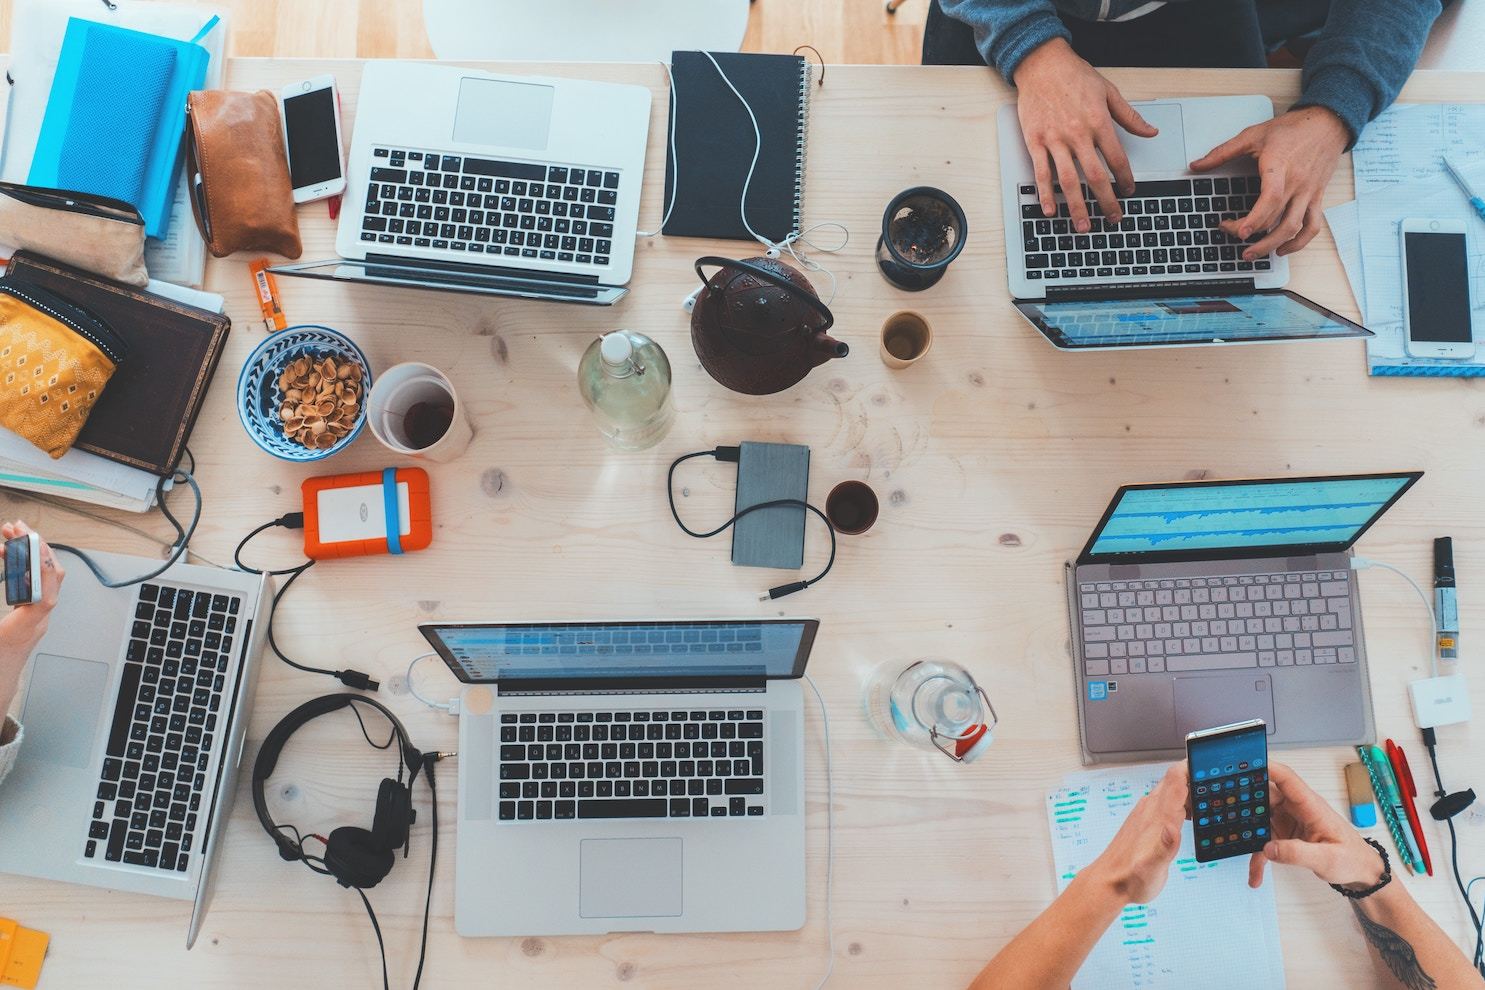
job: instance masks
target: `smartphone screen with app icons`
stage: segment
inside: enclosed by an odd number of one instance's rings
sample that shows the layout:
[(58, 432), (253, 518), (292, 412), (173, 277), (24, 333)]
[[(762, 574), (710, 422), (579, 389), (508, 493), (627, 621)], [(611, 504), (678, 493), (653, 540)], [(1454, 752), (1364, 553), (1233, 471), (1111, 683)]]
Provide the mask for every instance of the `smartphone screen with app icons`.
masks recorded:
[(1258, 852), (1271, 837), (1266, 730), (1264, 721), (1256, 719), (1191, 733), (1186, 737), (1190, 783), (1191, 815), (1197, 862), (1206, 862)]

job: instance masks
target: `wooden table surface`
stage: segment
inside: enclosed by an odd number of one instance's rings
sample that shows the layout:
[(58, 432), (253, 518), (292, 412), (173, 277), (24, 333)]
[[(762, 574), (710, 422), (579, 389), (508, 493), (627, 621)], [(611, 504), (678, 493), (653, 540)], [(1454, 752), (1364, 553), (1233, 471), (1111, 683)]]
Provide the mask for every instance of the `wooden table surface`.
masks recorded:
[[(1485, 621), (1485, 538), (1477, 519), (1485, 476), (1485, 387), (1475, 381), (1369, 379), (1360, 342), (1065, 355), (1052, 349), (1010, 308), (1003, 259), (994, 111), (1013, 96), (988, 70), (833, 66), (812, 99), (804, 221), (845, 223), (852, 241), (839, 255), (815, 255), (839, 277), (836, 332), (853, 350), (777, 397), (741, 397), (714, 383), (695, 362), (680, 301), (695, 283), (690, 262), (702, 254), (756, 255), (746, 244), (659, 238), (640, 241), (629, 297), (608, 310), (280, 279), (290, 322), (327, 324), (352, 334), (377, 368), (415, 358), (446, 370), (477, 417), (477, 437), (460, 461), (431, 467), (436, 537), (427, 553), (322, 564), (294, 587), (277, 622), (280, 643), (302, 661), (372, 670), (422, 749), (455, 747), (456, 723), (409, 697), (402, 671), (422, 647), (419, 620), (811, 615), (824, 623), (810, 667), (830, 710), (835, 774), (835, 987), (959, 987), (1054, 895), (1044, 794), (1080, 765), (1062, 574), (1119, 483), (1422, 469), (1428, 474), (1361, 542), (1361, 551), (1428, 578), (1432, 537), (1455, 536), (1467, 657)], [(195, 951), (183, 951), (189, 904), (11, 877), (0, 878), (0, 911), (53, 935), (42, 987), (372, 987), (379, 978), (375, 941), (357, 897), (277, 855), (253, 816), (245, 774), (220, 860), (216, 898)], [(456, 764), (442, 764), (443, 855), (438, 864), (426, 985), (441, 987), (813, 987), (826, 966), (824, 752), (813, 701), (808, 720), (808, 924), (797, 933), (460, 940), (451, 928)], [(730, 566), (727, 541), (687, 539), (668, 517), (664, 468), (678, 453), (749, 439), (809, 444), (814, 498), (845, 478), (865, 479), (881, 496), (882, 518), (867, 536), (841, 538), (837, 567), (823, 585), (773, 605), (755, 600), (780, 574)], [(193, 549), (219, 563), (252, 526), (299, 507), (298, 483), (315, 474), (373, 470), (395, 462), (370, 435), (320, 467), (289, 466), (252, 447), (237, 420), (232, 387), (245, 355), (264, 337), (242, 257), (210, 263), (207, 287), (226, 296), (234, 333), (192, 440), (207, 507)], [(990, 754), (970, 767), (876, 738), (862, 715), (862, 680), (880, 662), (947, 656), (968, 666), (993, 698), (1002, 721)], [(676, 428), (656, 450), (635, 454), (609, 451), (588, 419), (574, 381), (578, 358), (596, 334), (618, 326), (646, 332), (667, 349), (675, 369)], [(305, 730), (289, 747), (269, 794), (277, 817), (310, 832), (370, 821), (376, 782), (390, 767), (343, 716)], [(968, 244), (940, 285), (920, 296), (897, 291), (871, 261), (882, 208), (894, 192), (919, 183), (944, 187), (966, 207)], [(1277, 887), (1289, 986), (1369, 985), (1365, 947), (1344, 902), (1311, 877), (1286, 872)], [(1397, 576), (1372, 571), (1361, 579), (1379, 733), (1414, 741), (1404, 685), (1426, 670), (1424, 614)], [(428, 863), (427, 793), (419, 787), (412, 857), (371, 893), (385, 930), (394, 987), (411, 985)], [(1128, 98), (1265, 92), (1282, 108), (1299, 90), (1295, 71), (1110, 71)], [(645, 84), (655, 92), (641, 227), (660, 216), (667, 92), (659, 66), (560, 65), (545, 73)], [(246, 759), (286, 710), (339, 686), (265, 657)], [(3, 514), (31, 518), (47, 536), (101, 549), (151, 553), (139, 535), (6, 495)], [(361, 63), (238, 59), (228, 69), (232, 89), (254, 89), (333, 71), (351, 127)], [(888, 371), (875, 353), (882, 319), (901, 307), (922, 311), (937, 331), (932, 354), (908, 371)], [(1356, 312), (1328, 231), (1293, 260), (1293, 288), (1354, 318)], [(688, 466), (681, 508), (695, 525), (727, 517), (735, 469), (706, 462)], [(1406, 882), (1461, 945), (1470, 933), (1457, 893), (1444, 876)], [(1324, 794), (1343, 807), (1342, 748), (1284, 755)], [(1446, 775), (1463, 787), (1482, 749), (1480, 729), (1441, 730)], [(1444, 101), (1481, 90), (1476, 76), (1417, 73), (1402, 99)], [(301, 208), (306, 258), (332, 256), (334, 229), (322, 202)], [(1465, 876), (1485, 872), (1485, 814), (1461, 823)], [(259, 541), (250, 559), (286, 566), (300, 559), (295, 538), (279, 530)], [(429, 663), (417, 675), (423, 693), (447, 699), (456, 682)], [(160, 517), (101, 513), (166, 537)], [(1328, 189), (1327, 204), (1353, 194), (1345, 162)], [(822, 559), (826, 543), (811, 523), (805, 572)], [(1447, 844), (1442, 828), (1427, 823), (1436, 861)], [(1485, 712), (1485, 677), (1475, 677), (1474, 703)]]

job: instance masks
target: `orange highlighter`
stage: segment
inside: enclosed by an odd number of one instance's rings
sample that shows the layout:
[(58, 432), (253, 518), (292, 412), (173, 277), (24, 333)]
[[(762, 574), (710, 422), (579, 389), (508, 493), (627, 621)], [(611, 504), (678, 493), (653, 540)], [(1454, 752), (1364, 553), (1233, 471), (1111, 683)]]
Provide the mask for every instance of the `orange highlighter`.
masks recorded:
[(1416, 840), (1428, 876), (1433, 876), (1430, 856), (1415, 804), (1417, 789), (1405, 753), (1389, 738), (1386, 742), (1386, 752), (1399, 788), (1410, 829)]

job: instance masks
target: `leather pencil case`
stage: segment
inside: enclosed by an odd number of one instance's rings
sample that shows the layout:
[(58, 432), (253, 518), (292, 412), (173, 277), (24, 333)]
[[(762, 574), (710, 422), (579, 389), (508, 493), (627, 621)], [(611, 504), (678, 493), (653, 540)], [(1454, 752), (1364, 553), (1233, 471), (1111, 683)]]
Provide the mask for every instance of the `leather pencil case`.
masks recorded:
[(266, 89), (251, 93), (210, 90), (189, 93), (187, 108), (187, 160), (193, 215), (211, 254), (221, 258), (239, 251), (266, 251), (297, 259), (302, 251), (277, 97)]

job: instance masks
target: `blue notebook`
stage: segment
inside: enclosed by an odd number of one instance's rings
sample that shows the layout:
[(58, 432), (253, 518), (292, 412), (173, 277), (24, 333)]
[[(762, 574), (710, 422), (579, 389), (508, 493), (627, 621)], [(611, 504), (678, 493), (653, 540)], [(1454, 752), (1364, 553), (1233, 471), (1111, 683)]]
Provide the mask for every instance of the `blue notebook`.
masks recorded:
[(110, 196), (130, 203), (140, 210), (149, 237), (163, 238), (167, 232), (172, 195), (181, 167), (187, 93), (203, 87), (210, 54), (196, 42), (217, 24), (213, 17), (191, 41), (182, 41), (72, 17), (68, 23), (28, 179), (30, 184)]

